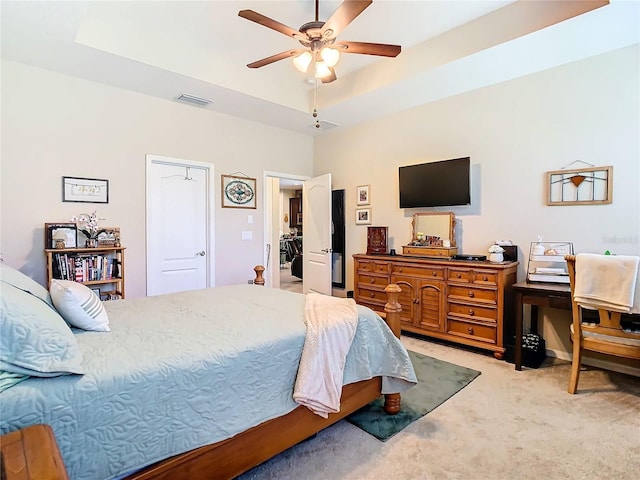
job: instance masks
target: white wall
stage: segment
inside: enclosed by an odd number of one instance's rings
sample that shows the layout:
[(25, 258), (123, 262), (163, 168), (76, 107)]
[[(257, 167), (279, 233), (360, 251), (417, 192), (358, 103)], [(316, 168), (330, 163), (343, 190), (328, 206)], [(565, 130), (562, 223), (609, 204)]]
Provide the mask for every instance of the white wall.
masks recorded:
[[(216, 229), (216, 284), (245, 283), (252, 275), (253, 266), (263, 262), (263, 230), (262, 179), (264, 170), (288, 172), (306, 176), (312, 173), (312, 137), (298, 134), (202, 109), (135, 93), (9, 61), (2, 61), (1, 227), (0, 248), (4, 261), (45, 284), (43, 226), (44, 222), (67, 222), (72, 215), (97, 209), (99, 216), (107, 219), (101, 224), (121, 227), (122, 243), (126, 248), (126, 292), (129, 297), (143, 296), (145, 292), (145, 154), (153, 154), (213, 163), (215, 167)], [(220, 208), (220, 175), (241, 172), (258, 180), (258, 208), (254, 210)], [(62, 175), (109, 179), (109, 204), (62, 203), (61, 198), (61, 179)], [(253, 241), (241, 241), (242, 230), (253, 230)], [(248, 215), (253, 215), (253, 224), (248, 224)]]
[[(389, 226), (390, 247), (399, 251), (411, 240), (411, 218), (413, 213), (432, 209), (399, 209), (398, 204), (398, 166), (469, 156), (472, 163), (472, 206), (449, 209), (456, 214), (458, 247), (461, 252), (483, 254), (495, 239), (511, 239), (519, 248), (520, 263), (518, 278), (524, 280), (529, 245), (541, 234), (548, 241), (572, 241), (577, 252), (610, 252), (640, 255), (640, 97), (640, 50), (638, 45), (442, 100), (345, 130), (337, 129), (317, 138), (314, 148), (314, 176), (331, 171), (334, 189), (345, 188), (347, 224), (347, 290), (353, 290), (353, 253), (365, 252), (367, 226), (355, 226), (356, 186), (371, 184), (372, 225)], [(577, 160), (600, 166), (613, 165), (613, 204), (599, 206), (545, 206), (545, 171), (561, 169)], [(558, 341), (558, 348), (567, 348), (565, 338)]]
[[(399, 209), (398, 204), (398, 166), (469, 156), (472, 163), (472, 206), (448, 209), (456, 214), (458, 247), (461, 252), (483, 254), (495, 239), (512, 239), (520, 248), (520, 255), (528, 253), (529, 244), (541, 234), (545, 240), (573, 241), (577, 252), (603, 252), (608, 249), (615, 253), (640, 254), (640, 150), (639, 47), (635, 46), (511, 81), (442, 100), (345, 130), (335, 130), (317, 138), (314, 149), (314, 176), (331, 171), (334, 189), (346, 188), (347, 256), (366, 250), (366, 226), (355, 226), (356, 186), (371, 184), (372, 225), (389, 225), (390, 247), (400, 251), (411, 239), (411, 220), (413, 213), (433, 209)], [(561, 169), (577, 160), (600, 166), (614, 165), (613, 204), (598, 206), (545, 206), (545, 171)], [(347, 286), (353, 288), (353, 261), (348, 267)], [(518, 278), (523, 279), (527, 262), (521, 262)]]

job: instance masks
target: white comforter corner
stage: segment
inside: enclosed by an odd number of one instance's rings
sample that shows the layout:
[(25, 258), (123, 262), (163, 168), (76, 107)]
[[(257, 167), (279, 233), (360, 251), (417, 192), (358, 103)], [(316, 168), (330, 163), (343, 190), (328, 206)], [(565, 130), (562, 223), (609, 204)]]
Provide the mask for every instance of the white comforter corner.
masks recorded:
[(355, 334), (358, 322), (358, 311), (354, 300), (333, 297), (310, 292), (306, 297), (304, 313), (306, 328), (306, 335), (295, 385), (293, 399), (299, 404), (305, 406), (318, 415), (327, 418), (329, 413), (339, 412), (345, 362)]

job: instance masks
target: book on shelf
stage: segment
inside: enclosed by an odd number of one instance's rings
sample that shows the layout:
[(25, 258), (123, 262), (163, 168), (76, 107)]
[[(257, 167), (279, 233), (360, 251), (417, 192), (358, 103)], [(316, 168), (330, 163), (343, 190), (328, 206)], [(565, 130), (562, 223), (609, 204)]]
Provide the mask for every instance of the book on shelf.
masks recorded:
[(52, 261), (52, 276), (57, 279), (68, 280), (79, 282), (110, 280), (119, 278), (119, 263), (117, 259), (102, 255), (54, 253)]

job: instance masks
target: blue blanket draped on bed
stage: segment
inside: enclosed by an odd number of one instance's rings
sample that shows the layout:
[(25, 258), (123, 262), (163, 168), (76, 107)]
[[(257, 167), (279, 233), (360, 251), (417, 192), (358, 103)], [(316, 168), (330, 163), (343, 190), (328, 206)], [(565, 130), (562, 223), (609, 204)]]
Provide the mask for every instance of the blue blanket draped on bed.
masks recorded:
[[(222, 440), (270, 419), (283, 415), (296, 408), (292, 394), (305, 333), (303, 314), (305, 296), (290, 292), (246, 285), (241, 285), (105, 303), (112, 332), (75, 331), (83, 356), (87, 374), (47, 378), (30, 378), (0, 394), (0, 434), (38, 423), (52, 425), (71, 479), (110, 479), (173, 455)], [(358, 307), (359, 319), (355, 338), (347, 358), (344, 376), (345, 385), (383, 374), (383, 389), (388, 392), (405, 391), (416, 379), (406, 350), (378, 316), (365, 307)]]

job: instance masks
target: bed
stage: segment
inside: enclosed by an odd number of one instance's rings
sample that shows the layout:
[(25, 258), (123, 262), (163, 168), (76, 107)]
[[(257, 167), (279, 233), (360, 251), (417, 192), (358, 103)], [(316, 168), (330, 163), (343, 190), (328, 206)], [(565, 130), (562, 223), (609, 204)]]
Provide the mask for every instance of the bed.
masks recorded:
[[(0, 394), (0, 433), (4, 434), (36, 424), (46, 424), (52, 427), (70, 479), (233, 478), (332, 424), (386, 392), (386, 411), (396, 413), (400, 407), (400, 392), (414, 384), (416, 378), (406, 351), (399, 341), (399, 288), (389, 285), (390, 301), (387, 305), (386, 323), (369, 309), (358, 306), (358, 327), (345, 364), (340, 411), (324, 419), (292, 401), (291, 394), (304, 341), (305, 328), (301, 313), (306, 296), (252, 285), (240, 285), (104, 303), (111, 331), (101, 332), (72, 329), (82, 356), (83, 374), (38, 377), (29, 375)], [(2, 284), (3, 310), (10, 304), (4, 301), (10, 289)], [(257, 268), (256, 284), (261, 282), (261, 268)]]

